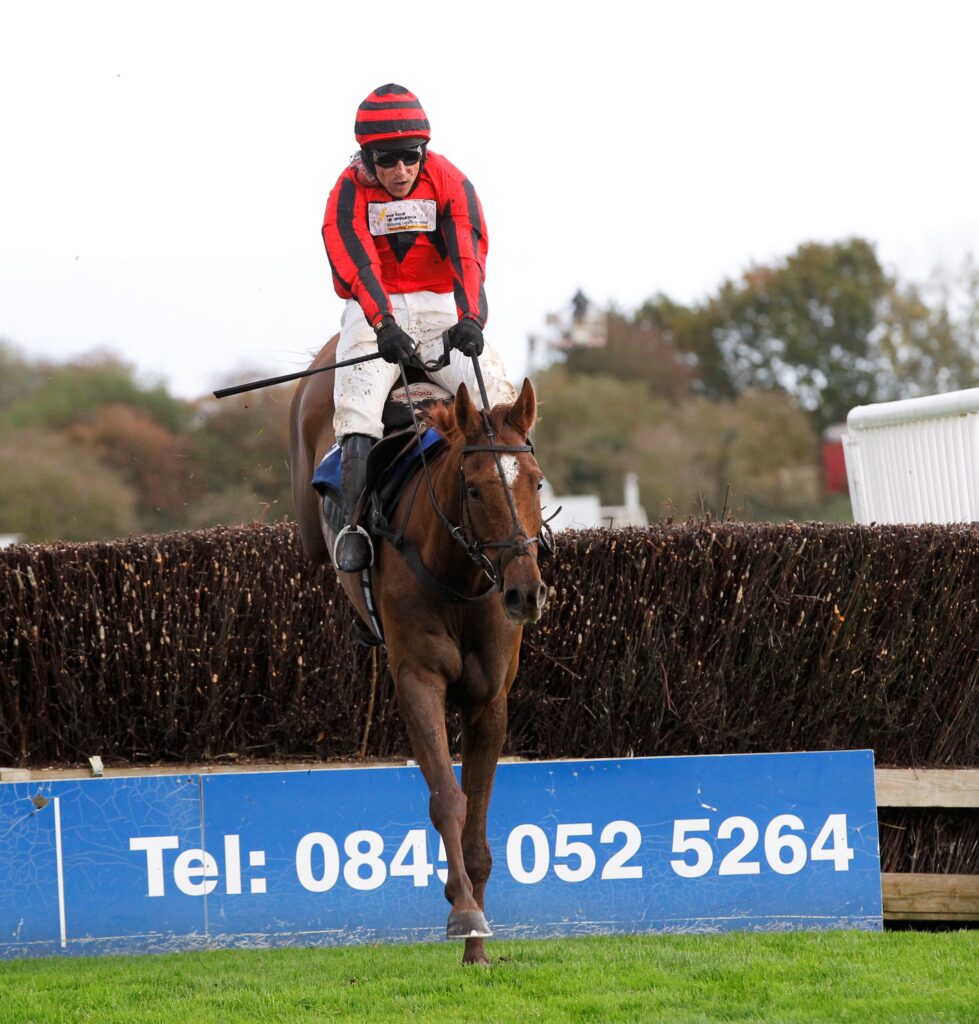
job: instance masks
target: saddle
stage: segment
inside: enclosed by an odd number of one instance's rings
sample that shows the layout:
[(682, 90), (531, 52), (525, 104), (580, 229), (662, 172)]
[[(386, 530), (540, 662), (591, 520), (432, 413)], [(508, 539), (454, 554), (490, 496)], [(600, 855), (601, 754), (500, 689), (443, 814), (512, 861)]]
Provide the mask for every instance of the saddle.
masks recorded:
[[(408, 377), (410, 399), (401, 383), (394, 387), (388, 395), (383, 414), (384, 435), (370, 450), (367, 463), (366, 486), (352, 517), (352, 524), (366, 528), (375, 551), (382, 539), (398, 541), (388, 525), (402, 491), (423, 458), (432, 463), (445, 447), (445, 439), (428, 421), (434, 405), (451, 403), (453, 396), (443, 388), (423, 376), (420, 371), (411, 370)], [(316, 468), (311, 483), (321, 496), (324, 519), (335, 534), (344, 527), (342, 485), (342, 449), (335, 443)], [(353, 639), (359, 644), (371, 646), (383, 643), (383, 634), (374, 599), (370, 568), (360, 574), (360, 586), (370, 615), (369, 628), (354, 620)], [(419, 423), (420, 433), (416, 433), (412, 407)]]

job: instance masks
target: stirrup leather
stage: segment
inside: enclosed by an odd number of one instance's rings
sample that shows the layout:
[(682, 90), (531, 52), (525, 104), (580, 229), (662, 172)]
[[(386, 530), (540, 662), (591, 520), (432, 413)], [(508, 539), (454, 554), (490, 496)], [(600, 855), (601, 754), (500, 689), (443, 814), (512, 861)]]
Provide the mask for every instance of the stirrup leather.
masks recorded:
[(348, 524), (340, 531), (335, 540), (333, 552), (333, 559), (334, 565), (338, 565), (338, 551), (340, 542), (342, 538), (351, 533), (362, 535), (367, 544), (369, 552), (369, 560), (366, 568), (373, 567), (375, 558), (372, 540), (369, 533), (360, 525), (352, 525)]

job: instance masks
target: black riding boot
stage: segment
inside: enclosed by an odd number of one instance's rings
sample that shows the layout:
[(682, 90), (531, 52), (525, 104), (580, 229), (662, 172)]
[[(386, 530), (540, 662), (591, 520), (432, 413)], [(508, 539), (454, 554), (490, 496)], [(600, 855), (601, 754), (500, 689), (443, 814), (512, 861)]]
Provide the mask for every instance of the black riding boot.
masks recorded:
[(369, 567), (373, 561), (373, 552), (369, 536), (361, 526), (350, 526), (354, 509), (366, 485), (367, 456), (373, 442), (370, 436), (359, 434), (350, 434), (342, 440), (342, 477), (345, 526), (337, 537), (334, 550), (334, 560), (337, 568), (344, 572), (359, 572)]

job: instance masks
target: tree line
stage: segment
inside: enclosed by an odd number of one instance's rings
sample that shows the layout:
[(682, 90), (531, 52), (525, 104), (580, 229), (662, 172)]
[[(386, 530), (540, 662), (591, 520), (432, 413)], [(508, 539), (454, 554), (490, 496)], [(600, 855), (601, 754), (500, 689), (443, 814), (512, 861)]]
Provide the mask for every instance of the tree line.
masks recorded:
[[(748, 519), (846, 519), (850, 508), (845, 496), (828, 499), (820, 489), (819, 438), (826, 425), (842, 422), (854, 405), (979, 386), (979, 269), (970, 257), (955, 269), (938, 271), (924, 284), (901, 281), (881, 265), (872, 242), (856, 238), (832, 243), (806, 243), (781, 260), (752, 266), (696, 303), (685, 305), (657, 292), (635, 311), (604, 310), (605, 342), (601, 347), (569, 344), (560, 360), (534, 374), (541, 412), (535, 438), (544, 468), (557, 493), (597, 493), (610, 505), (621, 501), (623, 473), (638, 472), (642, 499), (652, 516), (731, 513)], [(290, 388), (270, 388), (218, 401), (209, 396), (190, 401), (174, 397), (162, 382), (146, 382), (121, 358), (107, 351), (60, 363), (30, 359), (9, 342), (0, 342), (0, 533), (19, 533), (26, 541), (84, 541), (253, 521), (273, 522), (292, 513), (287, 444)], [(234, 382), (264, 375), (241, 370)]]
[[(291, 512), (288, 458), (288, 423), (289, 389), (273, 388), (219, 401), (210, 396), (190, 401), (173, 396), (162, 382), (143, 382), (133, 367), (112, 353), (99, 352), (61, 363), (30, 360), (8, 341), (0, 345), (0, 533), (13, 533), (32, 543), (51, 540), (86, 541), (255, 521), (275, 521)], [(233, 382), (250, 378), (247, 370)]]
[[(739, 278), (726, 280), (703, 300), (686, 306), (659, 292), (632, 312), (606, 310), (604, 345), (567, 344), (559, 360), (537, 375), (541, 417), (536, 433), (550, 480), (559, 493), (598, 492), (607, 503), (620, 502), (623, 472), (638, 471), (643, 502), (653, 516), (729, 512), (753, 519), (848, 519), (849, 499), (822, 494), (819, 463), (820, 435), (827, 426), (843, 423), (851, 407), (979, 386), (979, 268), (969, 256), (956, 268), (937, 269), (925, 284), (903, 281), (882, 266), (871, 241), (853, 238), (831, 243), (805, 243), (781, 260), (750, 266)], [(583, 296), (577, 295), (577, 315), (584, 313)]]

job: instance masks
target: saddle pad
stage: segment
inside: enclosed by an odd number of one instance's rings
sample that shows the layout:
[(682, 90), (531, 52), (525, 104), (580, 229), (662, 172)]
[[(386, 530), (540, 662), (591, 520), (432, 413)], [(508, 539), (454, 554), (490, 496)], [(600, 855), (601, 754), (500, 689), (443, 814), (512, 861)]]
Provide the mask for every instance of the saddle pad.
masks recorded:
[(315, 490), (323, 496), (331, 492), (342, 495), (342, 451), (339, 444), (335, 443), (326, 454), (314, 472), (311, 483)]
[[(338, 502), (342, 500), (342, 450), (339, 444), (334, 444), (317, 467), (311, 482), (315, 490), (324, 497), (329, 497)], [(397, 476), (403, 477), (415, 464), (419, 459), (421, 450), (427, 451), (440, 443), (443, 439), (442, 435), (434, 428), (429, 427), (422, 435), (420, 445), (414, 445), (399, 459), (386, 470), (381, 482), (382, 486), (390, 479)]]

